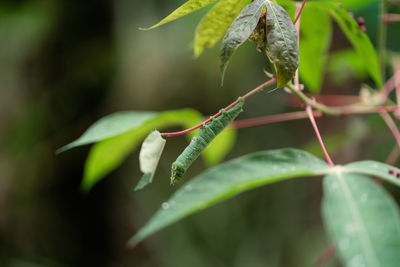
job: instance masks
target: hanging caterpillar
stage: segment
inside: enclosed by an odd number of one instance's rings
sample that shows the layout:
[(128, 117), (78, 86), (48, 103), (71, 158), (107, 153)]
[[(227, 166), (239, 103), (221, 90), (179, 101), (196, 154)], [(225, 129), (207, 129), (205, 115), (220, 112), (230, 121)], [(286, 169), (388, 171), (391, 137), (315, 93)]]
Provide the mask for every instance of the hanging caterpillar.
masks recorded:
[(182, 153), (178, 157), (172, 165), (171, 184), (175, 184), (182, 178), (184, 174), (190, 166), (198, 157), (201, 153), (214, 138), (231, 122), (244, 110), (242, 108), (244, 103), (244, 99), (239, 96), (239, 102), (233, 107), (227, 111), (224, 109), (221, 110), (221, 115), (213, 120), (207, 124), (203, 125), (199, 130), (198, 134), (194, 137), (192, 139), (190, 143)]

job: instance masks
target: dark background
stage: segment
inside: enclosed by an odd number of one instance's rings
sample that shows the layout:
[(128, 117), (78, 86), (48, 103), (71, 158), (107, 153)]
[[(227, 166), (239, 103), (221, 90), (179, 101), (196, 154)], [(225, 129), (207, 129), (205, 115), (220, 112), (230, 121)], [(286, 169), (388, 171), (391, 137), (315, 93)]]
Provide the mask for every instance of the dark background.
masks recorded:
[[(195, 27), (207, 9), (151, 31), (139, 31), (138, 27), (152, 25), (183, 2), (175, 0), (161, 1), (99, 0), (95, 1), (59, 0), (1, 0), (0, 8), (0, 266), (20, 267), (49, 266), (251, 266), (310, 266), (329, 244), (323, 228), (320, 213), (321, 179), (297, 179), (259, 188), (194, 215), (156, 234), (134, 249), (128, 249), (124, 244), (177, 188), (168, 186), (170, 164), (187, 143), (184, 137), (170, 140), (155, 181), (148, 189), (134, 193), (133, 188), (140, 176), (137, 152), (133, 153), (123, 165), (102, 181), (87, 195), (80, 193), (79, 188), (88, 147), (78, 148), (56, 156), (55, 150), (76, 138), (96, 120), (115, 111), (126, 110), (164, 110), (190, 107), (210, 115), (267, 79), (262, 71), (266, 61), (254, 49), (253, 44), (245, 44), (235, 55), (228, 69), (224, 87), (220, 87), (218, 48), (208, 50), (198, 59), (193, 58), (190, 45)], [(360, 159), (385, 160), (396, 142), (377, 115), (318, 119), (334, 161), (338, 164)], [(260, 150), (288, 147), (305, 148), (320, 155), (310, 124), (305, 120), (270, 125), (241, 130), (236, 145), (229, 158)], [(248, 100), (242, 118), (274, 114), (296, 109), (287, 106), (287, 95), (281, 90), (270, 94), (262, 93)], [(351, 77), (342, 84), (336, 84), (328, 74), (321, 93), (357, 94), (362, 81)], [(378, 1), (361, 1), (365, 4), (354, 11), (356, 16), (364, 16), (370, 37), (375, 42)], [(347, 48), (349, 44), (336, 26), (331, 51)], [(389, 49), (398, 50), (399, 24), (392, 24), (389, 33)], [(189, 173), (188, 178), (206, 169), (200, 159)]]

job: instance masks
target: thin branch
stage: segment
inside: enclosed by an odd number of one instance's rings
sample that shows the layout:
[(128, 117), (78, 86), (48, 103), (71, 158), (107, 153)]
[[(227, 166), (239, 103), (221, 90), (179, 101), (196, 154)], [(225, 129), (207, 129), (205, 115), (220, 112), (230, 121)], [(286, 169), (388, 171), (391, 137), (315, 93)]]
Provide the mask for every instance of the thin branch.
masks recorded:
[(381, 112), (380, 115), (387, 125), (391, 131), (396, 141), (399, 148), (400, 148), (400, 132), (391, 116), (386, 112)]
[[(298, 15), (297, 21), (296, 19), (294, 23), (294, 24), (297, 31), (297, 46), (300, 47), (300, 21), (301, 23), (300, 15)], [(294, 79), (294, 83), (297, 90), (301, 90), (300, 82), (299, 77), (299, 69), (297, 68)], [(297, 14), (302, 14), (301, 13), (302, 9), (304, 6), (305, 2), (304, 0), (300, 7), (299, 3), (296, 3), (296, 10)]]
[[(253, 118), (249, 119), (237, 120), (231, 123), (231, 126), (236, 129), (248, 128), (252, 127), (261, 126), (269, 124), (287, 121), (295, 120), (304, 119), (308, 118), (308, 114), (304, 111), (299, 111), (297, 112), (293, 112), (271, 115)], [(369, 114), (385, 112), (392, 112), (399, 108), (396, 106), (387, 106), (383, 107), (363, 108), (354, 108), (350, 109), (346, 107), (338, 107), (339, 115), (348, 115), (365, 114)], [(321, 117), (325, 114), (319, 110), (314, 110), (313, 113), (314, 117)]]
[(341, 111), (335, 108), (329, 107), (319, 103), (309, 98), (303, 93), (295, 88), (293, 85), (289, 84), (288, 84), (286, 88), (287, 88), (301, 100), (304, 104), (309, 105), (310, 105), (314, 108), (321, 111), (326, 114), (331, 115), (339, 115)]
[(299, 19), (301, 14), (306, 2), (306, 0), (303, 0), (303, 2), (298, 13), (297, 14), (294, 21), (293, 20), (293, 24), (296, 24)]
[[(197, 129), (204, 125), (208, 123), (214, 118), (220, 117), (219, 116), (223, 113), (220, 111), (208, 119), (200, 123), (199, 124), (188, 129), (176, 132), (166, 133), (161, 133), (161, 136), (165, 137), (169, 137), (182, 135)], [(276, 82), (276, 78), (272, 78), (272, 79), (260, 85), (249, 92), (242, 96), (242, 98), (246, 99), (247, 98), (267, 87), (275, 83)], [(237, 100), (232, 103), (223, 109), (227, 110), (226, 111), (238, 104), (239, 100)]]
[(397, 161), (400, 156), (400, 150), (398, 146), (396, 144), (393, 149), (392, 150), (392, 151), (387, 158), (385, 162), (386, 164), (390, 165), (394, 165)]
[(382, 22), (386, 23), (393, 22), (400, 22), (400, 14), (383, 14), (382, 17)]
[(393, 55), (392, 57), (392, 61), (394, 76), (393, 74), (394, 81), (394, 85), (396, 92), (396, 98), (397, 106), (400, 107), (400, 60), (397, 56)]
[(320, 257), (312, 266), (315, 267), (321, 267), (323, 266), (334, 256), (335, 250), (334, 244), (332, 243), (323, 253)]
[(386, 57), (386, 49), (387, 29), (387, 25), (383, 20), (384, 15), (387, 13), (387, 0), (381, 0), (382, 4), (378, 24), (379, 22), (378, 41), (378, 52), (379, 56), (380, 72), (382, 79), (386, 80), (386, 69), (385, 71), (386, 63), (385, 65)]
[[(280, 122), (295, 120), (304, 119), (308, 118), (308, 116), (307, 112), (303, 111), (298, 111), (300, 112), (292, 112), (280, 114), (265, 116), (256, 118), (240, 120), (237, 120), (232, 123), (231, 126), (236, 129), (247, 128), (275, 123)], [(314, 111), (313, 112), (314, 117), (319, 117), (324, 116), (322, 112), (318, 110)]]
[(306, 110), (307, 113), (309, 117), (311, 123), (313, 127), (317, 137), (320, 145), (327, 161), (331, 166), (335, 166), (328, 153), (325, 147), (316, 123), (314, 118), (311, 105), (307, 105)]

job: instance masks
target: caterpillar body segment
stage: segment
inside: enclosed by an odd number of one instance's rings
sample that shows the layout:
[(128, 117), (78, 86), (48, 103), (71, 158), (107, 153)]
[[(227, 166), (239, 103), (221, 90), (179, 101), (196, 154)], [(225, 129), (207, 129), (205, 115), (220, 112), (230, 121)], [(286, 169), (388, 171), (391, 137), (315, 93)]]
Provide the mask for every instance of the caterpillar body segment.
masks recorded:
[(233, 107), (227, 111), (223, 109), (220, 116), (211, 120), (209, 123), (202, 126), (199, 130), (198, 134), (194, 137), (192, 139), (189, 145), (185, 149), (178, 157), (172, 165), (171, 176), (171, 184), (175, 184), (182, 178), (184, 174), (194, 161), (198, 158), (201, 153), (213, 139), (239, 115), (243, 111), (244, 99), (240, 97), (238, 103)]

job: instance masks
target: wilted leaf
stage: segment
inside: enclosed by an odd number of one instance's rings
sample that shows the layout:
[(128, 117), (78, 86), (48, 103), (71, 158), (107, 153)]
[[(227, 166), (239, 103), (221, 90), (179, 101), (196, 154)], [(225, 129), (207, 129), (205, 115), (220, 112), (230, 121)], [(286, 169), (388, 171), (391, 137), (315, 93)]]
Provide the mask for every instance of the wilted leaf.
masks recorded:
[(142, 144), (141, 150), (139, 156), (140, 168), (144, 175), (142, 177), (135, 189), (135, 191), (139, 190), (143, 188), (152, 182), (160, 158), (165, 145), (166, 141), (161, 135), (159, 131), (155, 130), (150, 133), (146, 138)]
[(342, 261), (345, 266), (357, 266), (374, 267), (378, 266), (393, 267), (398, 266), (400, 259), (400, 219), (398, 207), (395, 202), (387, 192), (379, 185), (367, 177), (359, 175), (343, 172), (338, 170), (324, 179), (324, 186), (323, 215), (328, 232), (335, 243), (335, 247)]
[(301, 79), (312, 93), (319, 93), (325, 72), (332, 32), (331, 21), (329, 16), (325, 10), (323, 9), (312, 6), (306, 4), (301, 15), (300, 46), (300, 57), (299, 72)]
[(297, 42), (297, 31), (285, 9), (277, 4), (270, 1), (266, 1), (267, 11), (266, 17), (267, 29), (267, 35), (266, 52), (272, 64), (274, 64), (277, 78), (277, 86), (278, 88), (282, 87), (294, 77), (299, 64), (299, 52)]
[(218, 0), (189, 0), (181, 6), (175, 10), (169, 15), (165, 18), (156, 24), (144, 30), (149, 30), (155, 28), (172, 21), (177, 19), (181, 17), (194, 12), (200, 9), (217, 1)]
[(242, 8), (250, 1), (248, 0), (222, 0), (214, 6), (204, 17), (198, 26), (196, 30), (194, 44), (194, 53), (197, 58), (205, 48), (213, 47), (223, 36), (235, 18), (239, 13)]
[(144, 227), (129, 241), (129, 245), (133, 246), (157, 231), (167, 226), (192, 214), (247, 190), (267, 184), (291, 178), (309, 176), (316, 176), (324, 174), (330, 171), (331, 167), (321, 160), (305, 152), (292, 149), (281, 149), (283, 150), (267, 151), (247, 155), (217, 166), (212, 168), (192, 179), (178, 190), (167, 202), (163, 203), (162, 207)]
[(230, 58), (240, 45), (244, 43), (254, 30), (259, 20), (261, 13), (266, 2), (266, 0), (256, 0), (242, 9), (238, 16), (233, 22), (226, 33), (223, 39), (220, 52), (221, 63), (222, 83), (223, 83), (225, 71), (229, 62)]

